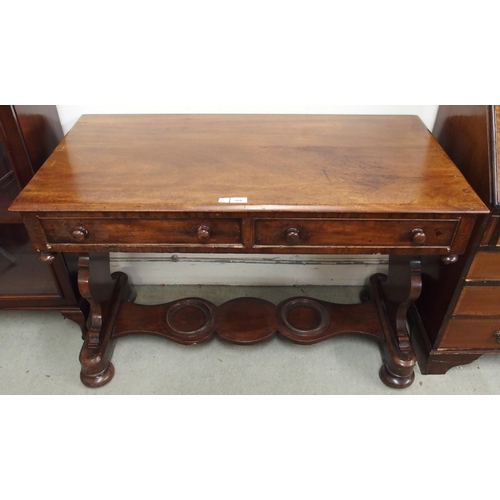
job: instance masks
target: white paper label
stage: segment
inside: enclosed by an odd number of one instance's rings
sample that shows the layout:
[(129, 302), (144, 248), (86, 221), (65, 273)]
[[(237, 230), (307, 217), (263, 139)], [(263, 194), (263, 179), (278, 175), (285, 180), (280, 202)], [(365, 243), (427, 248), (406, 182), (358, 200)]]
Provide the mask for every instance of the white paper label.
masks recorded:
[(243, 204), (247, 203), (247, 197), (231, 197), (229, 198), (219, 198), (219, 203), (230, 203)]

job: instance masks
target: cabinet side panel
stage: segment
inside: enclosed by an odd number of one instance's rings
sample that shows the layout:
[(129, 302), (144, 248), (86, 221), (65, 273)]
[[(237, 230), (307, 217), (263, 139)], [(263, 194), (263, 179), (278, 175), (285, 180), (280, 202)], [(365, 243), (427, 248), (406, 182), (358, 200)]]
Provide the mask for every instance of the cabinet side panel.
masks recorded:
[(489, 140), (488, 128), (489, 124), (489, 106), (440, 106), (433, 131), (434, 135), (444, 150), (461, 171), (476, 192), (485, 204), (490, 205), (490, 177)]
[(26, 148), (35, 172), (39, 169), (58, 144), (63, 139), (63, 133), (56, 106), (51, 105), (42, 106), (40, 105), (17, 105), (14, 106), (18, 122), (24, 138)]

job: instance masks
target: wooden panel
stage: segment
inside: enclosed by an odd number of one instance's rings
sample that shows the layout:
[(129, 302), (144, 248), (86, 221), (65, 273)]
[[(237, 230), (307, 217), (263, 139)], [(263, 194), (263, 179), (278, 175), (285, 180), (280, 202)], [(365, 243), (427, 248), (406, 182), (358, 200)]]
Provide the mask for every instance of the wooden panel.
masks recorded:
[(15, 105), (14, 107), (20, 129), (23, 135), (26, 148), (28, 154), (34, 171), (37, 171), (63, 138), (63, 133), (56, 106), (50, 105)]
[(500, 319), (451, 319), (444, 333), (440, 344), (440, 348), (477, 349), (493, 349), (500, 350), (497, 333), (500, 333)]
[(484, 105), (469, 106), (459, 105), (439, 106), (433, 132), (439, 143), (471, 184), (474, 189), (479, 195), (485, 204), (489, 205), (491, 201), (489, 145), (488, 128), (488, 106)]
[(238, 210), (321, 211), (340, 212), (485, 213), (487, 209), (417, 116), (267, 115), (89, 115), (81, 117), (14, 204), (13, 210), (33, 212), (62, 211), (184, 211), (233, 211), (236, 205), (218, 202), (221, 197), (246, 197), (248, 201), (237, 206)]
[[(255, 244), (263, 246), (280, 246), (285, 245), (298, 247), (303, 246), (352, 246), (375, 247), (385, 246), (392, 247), (410, 247), (414, 248), (430, 246), (446, 247), (451, 245), (458, 224), (458, 220), (383, 220), (361, 219), (331, 219), (327, 220), (289, 219), (276, 220), (270, 219), (262, 219), (255, 222)], [(418, 244), (412, 242), (412, 231), (418, 228), (423, 229), (425, 234), (425, 242)], [(287, 230), (297, 229), (298, 236), (294, 242), (287, 241)]]
[[(237, 219), (182, 218), (174, 219), (164, 219), (158, 218), (152, 219), (142, 218), (115, 220), (102, 218), (86, 219), (63, 219), (49, 218), (40, 220), (48, 243), (91, 244), (108, 244), (113, 245), (140, 242), (145, 245), (152, 244), (198, 244), (209, 243), (214, 245), (223, 244), (236, 244), (241, 243), (241, 221)], [(198, 230), (202, 227), (209, 228), (208, 240), (199, 240)], [(73, 236), (73, 232), (79, 228), (89, 233), (79, 239)]]
[(500, 315), (500, 286), (466, 286), (463, 289), (455, 308), (454, 315)]
[(475, 256), (467, 275), (467, 280), (500, 280), (500, 252), (494, 252), (480, 251)]
[(499, 218), (498, 216), (490, 216), (490, 218), (484, 231), (484, 234), (481, 241), (481, 246), (488, 246), (490, 243), (490, 241), (498, 229), (497, 226)]

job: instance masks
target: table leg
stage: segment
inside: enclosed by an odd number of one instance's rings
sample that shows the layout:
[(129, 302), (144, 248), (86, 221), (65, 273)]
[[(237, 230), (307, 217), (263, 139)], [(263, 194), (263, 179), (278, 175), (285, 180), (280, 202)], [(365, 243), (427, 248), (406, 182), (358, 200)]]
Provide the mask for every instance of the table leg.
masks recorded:
[(408, 309), (419, 296), (422, 288), (421, 269), (421, 263), (418, 258), (402, 256), (390, 256), (388, 277), (381, 275), (372, 276), (372, 286), (380, 292), (375, 294), (375, 298), (385, 339), (383, 346), (383, 364), (380, 371), (380, 377), (386, 385), (396, 388), (404, 388), (410, 386), (414, 380), (414, 367), (416, 363), (416, 357), (410, 338), (407, 320)]
[(123, 273), (110, 274), (109, 254), (91, 253), (87, 254), (80, 254), (78, 264), (78, 285), (81, 295), (89, 302), (90, 312), (82, 349), (80, 354), (81, 372), (81, 379), (84, 384), (90, 387), (99, 387), (110, 381), (114, 374), (114, 367), (110, 360), (112, 352), (111, 336), (122, 300), (131, 300), (135, 299), (135, 294), (129, 284), (127, 275)]
[(241, 344), (250, 344), (266, 340), (277, 332), (296, 343), (310, 344), (348, 333), (361, 334), (381, 343), (384, 362), (380, 371), (381, 380), (390, 387), (405, 388), (413, 383), (416, 360), (407, 325), (407, 310), (419, 296), (422, 284), (420, 260), (414, 257), (390, 256), (388, 276), (375, 274), (371, 279), (372, 298), (360, 304), (347, 305), (330, 303), (306, 297), (295, 297), (284, 301), (277, 306), (255, 298), (234, 299), (217, 307), (203, 299), (191, 298), (153, 306), (132, 304), (135, 296), (125, 273), (110, 274), (109, 254), (80, 254), (78, 279), (79, 291), (90, 305), (90, 313), (80, 357), (82, 382), (89, 387), (99, 387), (110, 381), (115, 373), (111, 360), (113, 339), (130, 334), (154, 334), (185, 344), (194, 344), (210, 339), (214, 333), (229, 341)]

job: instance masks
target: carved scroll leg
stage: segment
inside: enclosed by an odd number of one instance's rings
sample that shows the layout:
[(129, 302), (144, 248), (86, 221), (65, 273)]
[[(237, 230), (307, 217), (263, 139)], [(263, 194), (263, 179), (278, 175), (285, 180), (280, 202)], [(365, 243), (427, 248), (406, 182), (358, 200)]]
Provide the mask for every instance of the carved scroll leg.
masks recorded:
[(90, 387), (99, 387), (110, 381), (114, 374), (114, 368), (110, 360), (111, 356), (111, 337), (122, 300), (127, 300), (131, 295), (131, 288), (128, 284), (127, 274), (121, 273), (115, 273), (111, 277), (109, 263), (109, 254), (80, 254), (78, 265), (78, 285), (81, 295), (89, 302), (90, 312), (83, 346), (80, 354), (81, 372), (81, 379), (84, 384)]
[(410, 386), (414, 380), (414, 367), (416, 363), (416, 357), (410, 338), (407, 323), (407, 313), (410, 306), (420, 295), (422, 286), (421, 271), (421, 264), (419, 258), (400, 256), (391, 256), (389, 263), (389, 276), (375, 275), (372, 279), (372, 286), (379, 291), (375, 295), (376, 302), (385, 339), (383, 353), (384, 363), (380, 371), (380, 377), (386, 385), (396, 388), (404, 388)]

